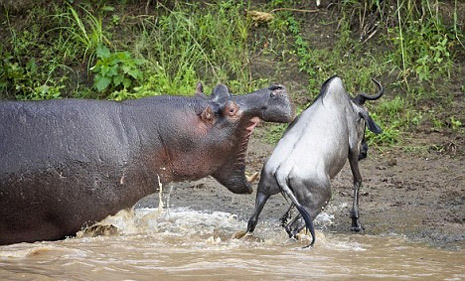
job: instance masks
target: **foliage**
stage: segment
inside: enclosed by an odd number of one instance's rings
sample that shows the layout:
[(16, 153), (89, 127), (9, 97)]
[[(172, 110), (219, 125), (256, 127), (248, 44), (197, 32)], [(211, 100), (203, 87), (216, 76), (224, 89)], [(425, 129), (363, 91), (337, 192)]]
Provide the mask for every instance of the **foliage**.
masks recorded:
[[(62, 84), (67, 77), (56, 80), (52, 79), (51, 77), (58, 65), (52, 64), (47, 68), (41, 67), (40, 62), (33, 57), (25, 58), (21, 55), (29, 44), (23, 43), (22, 38), (15, 37), (16, 42), (19, 42), (17, 48), (13, 50), (13, 53), (5, 50), (0, 46), (0, 97), (14, 97), (19, 100), (31, 100), (54, 99), (60, 97), (60, 90), (65, 87)], [(29, 32), (22, 35), (29, 38)]]
[(429, 0), (423, 0), (424, 6), (428, 8), (429, 17), (425, 18), (425, 16), (421, 14), (413, 12), (415, 4), (405, 3), (409, 1), (401, 1), (397, 9), (398, 17), (398, 25), (388, 30), (395, 47), (396, 52), (393, 52), (390, 57), (396, 67), (400, 68), (405, 82), (408, 83), (408, 78), (413, 75), (421, 81), (432, 81), (444, 75), (450, 76), (450, 72), (453, 62), (450, 50), (454, 43), (455, 35), (452, 27), (447, 28), (442, 22), (437, 14), (433, 14), (431, 4)]
[(134, 59), (130, 53), (126, 51), (122, 52), (112, 52), (106, 47), (101, 45), (98, 46), (96, 51), (97, 61), (95, 65), (90, 69), (95, 73), (94, 80), (94, 87), (100, 92), (108, 90), (114, 90), (123, 87), (124, 89), (128, 89), (132, 86), (133, 82), (142, 80), (143, 74), (139, 67), (145, 62), (140, 59)]
[[(425, 96), (424, 93), (433, 92), (437, 80), (449, 76), (454, 63), (454, 54), (452, 50), (459, 40), (453, 40), (462, 36), (457, 33), (457, 22), (452, 26), (444, 24), (438, 12), (437, 1), (425, 0), (420, 1), (398, 0), (394, 15), (389, 13), (390, 7), (381, 1), (368, 0), (366, 1), (341, 1), (340, 6), (340, 17), (336, 22), (324, 24), (337, 24), (337, 35), (331, 48), (317, 48), (321, 35), (302, 30), (301, 22), (294, 14), (286, 11), (281, 13), (270, 26), (280, 36), (284, 28), (293, 38), (293, 45), (289, 53), (297, 55), (299, 70), (309, 76), (307, 88), (311, 97), (317, 96), (321, 83), (331, 76), (337, 74), (343, 77), (347, 89), (353, 93), (359, 88), (369, 90), (372, 86), (371, 78), (386, 76), (386, 69), (391, 70), (389, 74), (399, 69), (399, 79), (393, 83), (394, 88), (406, 84), (408, 100), (398, 95), (391, 99), (385, 96), (375, 104), (367, 104), (375, 120), (382, 125), (384, 132), (380, 135), (368, 134), (369, 144), (390, 145), (399, 141), (401, 132), (424, 122), (425, 116), (420, 114), (414, 107), (424, 98), (431, 98), (431, 94)], [(398, 22), (394, 27), (387, 26), (387, 36), (382, 35), (378, 40), (393, 44), (387, 53), (379, 52), (373, 55), (363, 47), (364, 41), (354, 37), (353, 26), (360, 26), (360, 32), (364, 30), (363, 22), (353, 23), (354, 19), (363, 20), (370, 11), (386, 22)], [(274, 1), (280, 5), (285, 6), (284, 2)], [(425, 83), (415, 83), (415, 79)], [(452, 119), (448, 123), (453, 124)]]
[(239, 89), (232, 89), (242, 91), (248, 88), (250, 74), (246, 65), (248, 61), (247, 41), (250, 22), (241, 14), (244, 6), (241, 2), (236, 4), (232, 1), (222, 1), (204, 10), (194, 4), (188, 9), (178, 2), (172, 10), (162, 6), (161, 11), (161, 16), (144, 18), (140, 23), (140, 29), (134, 32), (141, 34), (135, 42), (137, 53), (144, 54), (150, 63), (148, 78), (148, 83), (143, 86), (146, 91), (171, 94), (191, 93), (195, 83), (199, 81), (201, 76), (208, 82), (226, 81), (230, 84), (240, 85)]
[(4, 92), (8, 96), (10, 92), (18, 99), (25, 100), (31, 100), (54, 99), (60, 97), (60, 89), (64, 87), (57, 85), (52, 81), (47, 81), (43, 83), (38, 79), (36, 79), (38, 69), (35, 58), (30, 58), (25, 67), (18, 64), (18, 62), (13, 62), (13, 57), (9, 53), (3, 54), (3, 58), (0, 62), (0, 92)]
[(79, 49), (83, 51), (82, 55), (83, 59), (88, 61), (89, 67), (94, 61), (96, 52), (98, 47), (106, 43), (110, 44), (105, 34), (101, 17), (100, 16), (96, 16), (83, 6), (79, 6), (86, 16), (82, 18), (76, 10), (69, 4), (65, 13), (54, 15), (59, 18), (63, 18), (67, 21), (67, 25), (58, 28), (65, 30), (68, 35), (75, 45), (79, 46)]
[[(234, 93), (247, 92), (263, 86), (273, 80), (292, 80), (295, 67), (307, 81), (297, 79), (293, 84), (308, 95), (303, 103), (317, 95), (323, 81), (335, 74), (342, 76), (349, 93), (375, 90), (370, 78), (379, 78), (387, 88), (385, 96), (376, 102), (367, 104), (369, 110), (385, 132), (381, 135), (369, 135), (369, 142), (387, 146), (399, 142), (403, 133), (421, 124), (429, 124), (433, 127), (458, 132), (463, 131), (464, 116), (458, 113), (445, 111), (453, 101), (437, 89), (452, 79), (458, 66), (459, 52), (463, 55), (464, 45), (463, 25), (458, 14), (457, 3), (445, 3), (434, 0), (350, 0), (338, 1), (327, 10), (321, 9), (310, 17), (319, 19), (318, 26), (331, 26), (332, 34), (322, 34), (320, 30), (306, 29), (303, 24), (311, 15), (294, 9), (315, 4), (298, 1), (273, 0), (263, 3), (239, 0), (214, 1), (150, 1), (144, 12), (139, 3), (126, 2), (103, 1), (66, 1), (71, 4), (41, 4), (19, 16), (3, 11), (0, 31), (4, 39), (0, 48), (0, 98), (17, 99), (47, 99), (63, 97), (125, 99), (164, 94), (191, 94), (199, 80), (203, 82), (207, 92), (218, 82), (226, 83)], [(244, 10), (273, 11), (274, 20), (266, 24), (252, 22)], [(270, 125), (266, 138), (276, 141), (285, 129), (285, 125)], [(426, 99), (441, 103), (441, 107), (424, 111), (418, 108)], [(444, 18), (444, 5), (451, 9), (449, 18)], [(298, 104), (298, 110), (302, 110), (307, 104)], [(261, 71), (251, 70), (258, 65)]]

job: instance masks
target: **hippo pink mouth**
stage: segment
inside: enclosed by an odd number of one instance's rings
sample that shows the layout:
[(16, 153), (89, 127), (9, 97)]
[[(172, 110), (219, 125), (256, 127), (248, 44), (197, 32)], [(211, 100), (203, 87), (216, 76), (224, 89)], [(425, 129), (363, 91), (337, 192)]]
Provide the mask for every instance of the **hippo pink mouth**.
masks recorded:
[(255, 127), (260, 123), (261, 119), (258, 117), (254, 117), (250, 119), (247, 128), (246, 126), (246, 130), (250, 133), (249, 134), (253, 132)]
[(245, 157), (247, 153), (248, 144), (250, 137), (252, 134), (256, 126), (260, 123), (261, 119), (258, 117), (253, 117), (248, 121), (247, 126), (243, 135), (242, 134), (242, 139), (240, 143), (239, 148), (237, 152), (235, 164), (234, 163), (235, 169), (244, 170), (245, 168)]

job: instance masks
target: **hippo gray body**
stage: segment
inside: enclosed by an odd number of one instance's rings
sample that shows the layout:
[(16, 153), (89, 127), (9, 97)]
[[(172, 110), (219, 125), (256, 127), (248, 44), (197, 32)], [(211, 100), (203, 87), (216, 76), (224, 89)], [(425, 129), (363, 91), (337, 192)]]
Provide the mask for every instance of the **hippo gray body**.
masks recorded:
[[(123, 102), (88, 100), (59, 100), (35, 102), (0, 102), (0, 245), (24, 241), (54, 240), (73, 235), (84, 226), (102, 219), (122, 209), (133, 206), (139, 199), (156, 191), (161, 183), (195, 180), (211, 175), (234, 193), (251, 193), (251, 188), (245, 177), (245, 152), (250, 134), (251, 120), (255, 117), (271, 121), (288, 122), (292, 120), (292, 108), (284, 88), (266, 89), (242, 96), (231, 96), (223, 85), (209, 98), (199, 95), (195, 97), (155, 97)], [(276, 110), (274, 117), (266, 116), (268, 110)], [(271, 94), (276, 104), (269, 104)]]

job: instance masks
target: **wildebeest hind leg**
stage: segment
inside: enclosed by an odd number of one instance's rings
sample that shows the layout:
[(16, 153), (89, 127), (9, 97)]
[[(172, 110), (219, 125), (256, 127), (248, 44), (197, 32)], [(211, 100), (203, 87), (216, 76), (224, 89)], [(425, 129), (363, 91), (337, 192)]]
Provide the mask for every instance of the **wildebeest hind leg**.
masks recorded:
[(355, 152), (349, 156), (349, 161), (353, 176), (353, 204), (351, 212), (352, 223), (351, 230), (357, 232), (363, 231), (364, 229), (360, 222), (359, 217), (359, 192), (362, 181), (362, 177), (359, 168), (358, 163), (358, 156)]
[(301, 216), (299, 212), (288, 224), (284, 226), (284, 227), (290, 238), (296, 238), (298, 233), (306, 226), (305, 222), (301, 219)]

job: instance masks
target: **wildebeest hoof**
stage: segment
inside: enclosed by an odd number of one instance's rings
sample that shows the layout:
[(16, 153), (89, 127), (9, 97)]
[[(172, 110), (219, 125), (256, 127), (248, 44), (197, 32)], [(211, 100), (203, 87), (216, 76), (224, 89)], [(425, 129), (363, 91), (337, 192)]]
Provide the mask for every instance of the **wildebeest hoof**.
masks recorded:
[(248, 232), (249, 231), (239, 231), (235, 233), (232, 236), (233, 239), (240, 239), (244, 237)]
[(361, 225), (357, 225), (359, 226), (353, 226), (351, 227), (351, 231), (359, 233), (363, 232), (365, 230), (363, 226)]
[(298, 239), (298, 231), (295, 229), (291, 229), (290, 227), (286, 226), (285, 229), (289, 237), (289, 238)]

